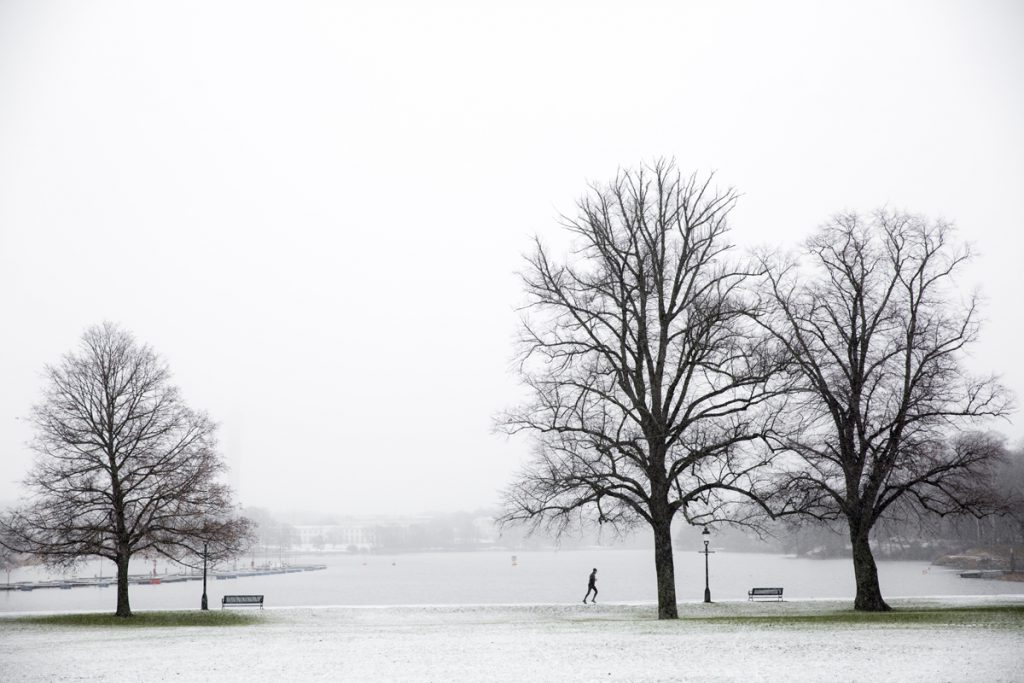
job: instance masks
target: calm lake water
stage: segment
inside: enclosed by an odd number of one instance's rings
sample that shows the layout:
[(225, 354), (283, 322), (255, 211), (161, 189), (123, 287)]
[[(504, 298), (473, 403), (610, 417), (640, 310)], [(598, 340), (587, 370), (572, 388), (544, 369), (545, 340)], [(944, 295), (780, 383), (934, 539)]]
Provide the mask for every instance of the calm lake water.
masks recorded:
[[(327, 570), (221, 580), (210, 578), (208, 588), (210, 607), (218, 608), (222, 594), (264, 593), (267, 607), (346, 605), (566, 603), (582, 601), (591, 568), (598, 567), (599, 602), (656, 601), (653, 550), (580, 550), (516, 552), (517, 564), (512, 564), (512, 552), (485, 552), (419, 553), (390, 556), (326, 555), (302, 555), (289, 557), (290, 564), (327, 564)], [(850, 559), (812, 560), (775, 555), (718, 551), (709, 559), (713, 600), (745, 600), (748, 588), (755, 586), (783, 586), (787, 599), (852, 598), (855, 590)], [(1023, 584), (985, 579), (961, 579), (955, 572), (920, 562), (892, 561), (878, 563), (884, 596), (893, 598), (956, 595), (1024, 594)], [(117, 598), (114, 586), (0, 592), (0, 612), (113, 610)], [(129, 587), (133, 610), (198, 608), (202, 590), (201, 581)], [(675, 553), (678, 600), (682, 602), (703, 600), (704, 557), (694, 552)], [(28, 567), (11, 573), (10, 581), (51, 579), (66, 576)], [(99, 562), (80, 566), (76, 575), (89, 578), (100, 574)], [(152, 563), (133, 563), (132, 573), (152, 571)], [(177, 572), (172, 564), (159, 564), (158, 572)], [(112, 576), (113, 563), (103, 564), (103, 576)]]

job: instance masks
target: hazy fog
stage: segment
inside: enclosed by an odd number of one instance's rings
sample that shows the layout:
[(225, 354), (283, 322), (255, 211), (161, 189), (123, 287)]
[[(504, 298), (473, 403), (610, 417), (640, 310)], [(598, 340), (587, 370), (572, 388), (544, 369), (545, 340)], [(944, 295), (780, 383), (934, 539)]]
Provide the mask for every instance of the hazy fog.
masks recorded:
[[(221, 422), (221, 439), (239, 500), (246, 505), (380, 514), (491, 506), (529, 446), (491, 434), (491, 418), (518, 395), (509, 367), (520, 292), (515, 272), (534, 232), (557, 239), (556, 219), (594, 181), (654, 156), (675, 156), (683, 169), (718, 171), (720, 181), (744, 192), (733, 219), (737, 244), (791, 246), (835, 211), (887, 206), (953, 219), (980, 254), (971, 275), (987, 297), (986, 324), (973, 361), (1024, 397), (1024, 369), (1020, 358), (1024, 199), (1024, 6), (1017, 2), (785, 3), (621, 3), (55, 2), (2, 0), (0, 18), (0, 501), (15, 499), (30, 459), (25, 417), (39, 394), (42, 367), (76, 345), (83, 328), (106, 319), (120, 323), (167, 358), (188, 401)], [(1019, 417), (1001, 428), (1014, 439), (1024, 434)]]

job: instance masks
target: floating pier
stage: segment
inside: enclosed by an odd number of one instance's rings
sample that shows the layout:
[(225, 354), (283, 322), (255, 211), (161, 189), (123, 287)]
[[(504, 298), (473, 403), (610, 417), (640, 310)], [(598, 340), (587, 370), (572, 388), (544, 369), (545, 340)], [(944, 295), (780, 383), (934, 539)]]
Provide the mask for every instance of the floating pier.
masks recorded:
[[(23, 581), (4, 584), (0, 583), (0, 591), (28, 591), (49, 588), (69, 589), (83, 587), (108, 587), (116, 585), (116, 577), (96, 577), (94, 578), (78, 578), (40, 581)], [(212, 573), (213, 578), (220, 580), (324, 570), (328, 567), (322, 563), (312, 565), (300, 565), (217, 572)], [(155, 585), (202, 580), (202, 574), (174, 574), (156, 575), (146, 574), (144, 575), (130, 575), (128, 580), (130, 585)]]

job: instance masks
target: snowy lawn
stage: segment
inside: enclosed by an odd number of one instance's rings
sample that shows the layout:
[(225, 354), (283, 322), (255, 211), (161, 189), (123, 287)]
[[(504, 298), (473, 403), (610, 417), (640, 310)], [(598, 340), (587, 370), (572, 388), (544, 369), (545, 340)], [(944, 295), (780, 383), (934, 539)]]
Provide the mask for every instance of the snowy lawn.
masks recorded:
[(110, 626), (90, 620), (74, 625), (9, 616), (0, 617), (0, 680), (351, 680), (479, 681), (484, 680), (552, 681), (637, 680), (831, 680), (1024, 681), (1024, 598), (893, 600), (899, 612), (888, 615), (852, 614), (849, 601), (736, 602), (680, 604), (681, 620), (659, 623), (650, 604), (281, 608), (264, 610), (232, 625)]

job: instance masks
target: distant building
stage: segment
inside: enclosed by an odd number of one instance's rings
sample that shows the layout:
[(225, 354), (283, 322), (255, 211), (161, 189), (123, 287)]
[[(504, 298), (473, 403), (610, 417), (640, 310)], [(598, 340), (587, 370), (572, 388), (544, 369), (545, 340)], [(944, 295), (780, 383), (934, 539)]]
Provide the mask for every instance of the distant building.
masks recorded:
[(353, 551), (367, 552), (384, 548), (400, 546), (407, 542), (416, 527), (422, 524), (428, 518), (418, 517), (403, 518), (381, 517), (361, 517), (359, 518), (344, 518), (333, 524), (309, 525), (298, 525), (294, 527), (297, 533), (299, 550), (313, 551), (318, 550)]

